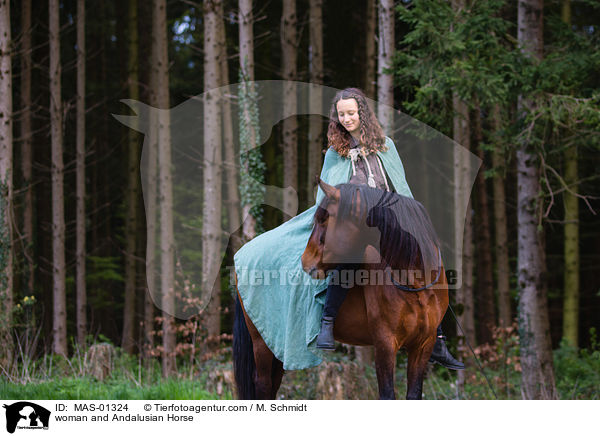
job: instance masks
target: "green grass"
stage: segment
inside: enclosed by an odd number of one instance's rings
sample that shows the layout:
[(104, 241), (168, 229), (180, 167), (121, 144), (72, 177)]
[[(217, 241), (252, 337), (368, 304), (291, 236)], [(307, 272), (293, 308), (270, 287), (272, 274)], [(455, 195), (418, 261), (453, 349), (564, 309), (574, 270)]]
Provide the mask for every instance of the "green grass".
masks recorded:
[(21, 359), (7, 371), (3, 371), (3, 376), (0, 380), (0, 398), (7, 399), (89, 400), (93, 399), (138, 400), (193, 400), (232, 399), (232, 389), (228, 389), (222, 373), (231, 371), (231, 365), (226, 356), (217, 354), (215, 359), (191, 366), (189, 361), (179, 363), (179, 372), (170, 378), (162, 378), (159, 360), (152, 360), (148, 366), (134, 356), (124, 353), (117, 347), (114, 352), (110, 373), (102, 382), (93, 376), (93, 369), (86, 363), (90, 360), (88, 353), (77, 349), (69, 359), (56, 355), (46, 355), (37, 360)]
[(0, 398), (14, 400), (14, 399), (49, 400), (90, 400), (95, 399), (102, 400), (106, 399), (119, 400), (202, 400), (219, 399), (218, 396), (201, 388), (197, 382), (188, 380), (170, 379), (146, 386), (139, 386), (134, 383), (121, 380), (112, 379), (100, 382), (90, 378), (64, 378), (54, 381), (49, 381), (38, 383), (29, 383), (24, 385), (5, 382), (0, 383)]

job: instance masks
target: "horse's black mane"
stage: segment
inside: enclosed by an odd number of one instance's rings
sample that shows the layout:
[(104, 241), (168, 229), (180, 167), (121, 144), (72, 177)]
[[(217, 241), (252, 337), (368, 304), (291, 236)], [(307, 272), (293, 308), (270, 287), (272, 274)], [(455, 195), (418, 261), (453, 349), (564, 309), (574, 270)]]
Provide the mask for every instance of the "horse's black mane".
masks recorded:
[[(377, 227), (381, 233), (380, 242), (380, 251), (382, 256), (392, 268), (416, 268), (420, 269), (427, 265), (427, 270), (438, 269), (439, 263), (437, 249), (439, 243), (436, 233), (429, 217), (423, 205), (412, 198), (363, 185), (349, 184), (341, 184), (336, 186), (340, 191), (340, 202), (337, 214), (338, 220), (357, 219), (370, 227)], [(328, 198), (325, 197), (317, 209), (314, 219), (316, 223), (322, 223), (327, 217)], [(360, 196), (360, 209), (356, 210), (357, 192)]]

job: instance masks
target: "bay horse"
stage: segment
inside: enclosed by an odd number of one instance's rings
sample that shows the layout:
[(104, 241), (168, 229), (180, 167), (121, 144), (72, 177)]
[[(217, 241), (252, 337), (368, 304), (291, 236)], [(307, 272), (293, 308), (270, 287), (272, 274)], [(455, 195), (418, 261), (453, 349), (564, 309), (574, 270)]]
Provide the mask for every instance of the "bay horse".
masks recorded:
[[(334, 326), (334, 336), (337, 341), (351, 345), (374, 346), (376, 372), (380, 399), (395, 399), (394, 380), (397, 350), (405, 348), (408, 354), (406, 399), (421, 399), (424, 373), (436, 339), (436, 330), (444, 315), (448, 305), (448, 287), (435, 232), (426, 211), (420, 203), (411, 198), (361, 185), (342, 184), (334, 187), (316, 178), (325, 195), (314, 216), (314, 226), (301, 260), (303, 269), (314, 278), (324, 279), (327, 273), (341, 263), (362, 264), (361, 277), (369, 280), (355, 280), (339, 310)], [(234, 326), (234, 371), (239, 399), (275, 399), (284, 373), (282, 362), (273, 355), (245, 311), (237, 293)]]

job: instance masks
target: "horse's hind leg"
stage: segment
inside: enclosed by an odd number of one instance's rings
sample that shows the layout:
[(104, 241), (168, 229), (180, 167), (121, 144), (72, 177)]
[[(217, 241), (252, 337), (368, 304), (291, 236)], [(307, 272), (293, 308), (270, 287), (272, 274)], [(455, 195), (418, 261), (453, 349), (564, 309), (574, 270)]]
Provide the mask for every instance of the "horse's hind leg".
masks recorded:
[(280, 387), (284, 373), (283, 364), (280, 360), (274, 357), (272, 363), (272, 374), (271, 378), (272, 382), (271, 395), (271, 399), (276, 399), (276, 394)]
[[(274, 399), (277, 390), (281, 381), (281, 377), (283, 373), (283, 368), (281, 364), (281, 375), (276, 383), (274, 383), (275, 378), (274, 375), (279, 373), (275, 369), (279, 367), (277, 363), (280, 360), (276, 359), (245, 311), (243, 311), (244, 320), (251, 338), (255, 366), (253, 375), (254, 387), (254, 399), (266, 400)], [(243, 310), (243, 305), (238, 295), (238, 300)]]
[(256, 398), (262, 400), (267, 400), (274, 399), (275, 390), (274, 392), (273, 374), (273, 370), (276, 359), (271, 351), (267, 346), (261, 336), (256, 337), (258, 338), (253, 338), (255, 363), (256, 367), (254, 379), (255, 383), (255, 388)]
[(419, 347), (408, 350), (407, 384), (407, 392), (406, 399), (409, 400), (413, 399), (418, 400), (422, 399), (422, 394), (423, 380), (428, 360), (434, 345), (435, 339), (433, 341), (429, 341)]
[(388, 399), (393, 400), (395, 399), (394, 386), (394, 380), (397, 349), (393, 345), (391, 340), (375, 344), (375, 363), (380, 399)]

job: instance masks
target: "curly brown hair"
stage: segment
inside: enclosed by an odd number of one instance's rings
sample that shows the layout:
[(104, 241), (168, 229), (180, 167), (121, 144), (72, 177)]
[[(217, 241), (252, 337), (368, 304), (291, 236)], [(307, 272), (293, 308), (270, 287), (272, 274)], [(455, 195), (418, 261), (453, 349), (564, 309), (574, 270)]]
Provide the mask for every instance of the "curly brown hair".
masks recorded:
[(367, 101), (365, 94), (359, 88), (347, 88), (338, 92), (334, 97), (330, 111), (330, 120), (327, 133), (328, 143), (340, 156), (347, 157), (350, 149), (351, 134), (346, 129), (339, 121), (337, 109), (337, 102), (342, 99), (348, 99), (353, 98), (357, 101), (360, 124), (360, 134), (359, 145), (363, 146), (367, 154), (379, 151), (387, 151), (388, 147), (385, 144), (385, 137), (382, 128)]

